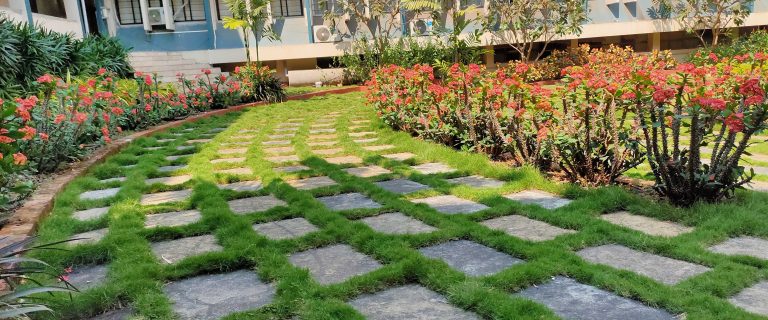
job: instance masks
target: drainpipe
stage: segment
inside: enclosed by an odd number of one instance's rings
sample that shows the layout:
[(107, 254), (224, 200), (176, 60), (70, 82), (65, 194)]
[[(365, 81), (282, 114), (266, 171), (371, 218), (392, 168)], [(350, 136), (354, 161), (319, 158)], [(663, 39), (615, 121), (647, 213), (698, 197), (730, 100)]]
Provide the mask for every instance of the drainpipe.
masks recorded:
[(78, 11), (80, 17), (81, 29), (84, 38), (89, 35), (88, 17), (85, 14), (84, 6), (85, 8), (85, 0), (79, 0)]
[(209, 42), (209, 49), (213, 49), (215, 46), (215, 40), (213, 26), (213, 22), (212, 15), (210, 7), (210, 0), (203, 0), (204, 15), (205, 15), (207, 29)]
[(304, 1), (305, 13), (307, 18), (306, 19), (308, 27), (308, 39), (310, 44), (314, 43), (313, 30), (313, 21), (312, 17), (311, 0), (302, 0)]
[(29, 26), (32, 27), (34, 26), (34, 22), (32, 12), (30, 0), (24, 0), (25, 4), (25, 9)]

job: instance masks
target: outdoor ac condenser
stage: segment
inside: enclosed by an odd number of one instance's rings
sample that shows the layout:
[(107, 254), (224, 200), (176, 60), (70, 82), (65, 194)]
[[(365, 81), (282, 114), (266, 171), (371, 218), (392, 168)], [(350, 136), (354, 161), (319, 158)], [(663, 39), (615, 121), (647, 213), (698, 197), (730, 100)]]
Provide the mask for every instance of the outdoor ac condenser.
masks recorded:
[(316, 26), (313, 26), (313, 31), (315, 42), (321, 43), (330, 42), (337, 42), (341, 40), (339, 34), (333, 33), (329, 27), (324, 25), (320, 25)]
[(423, 19), (417, 19), (410, 21), (410, 34), (413, 36), (426, 36), (430, 35), (433, 29), (433, 20), (428, 18)]

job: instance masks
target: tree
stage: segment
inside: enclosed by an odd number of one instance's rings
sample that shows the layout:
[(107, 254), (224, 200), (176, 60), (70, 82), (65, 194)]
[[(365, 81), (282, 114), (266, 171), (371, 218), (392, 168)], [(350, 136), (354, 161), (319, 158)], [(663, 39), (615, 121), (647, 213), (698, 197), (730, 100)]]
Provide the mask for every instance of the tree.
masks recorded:
[(519, 53), (522, 61), (538, 60), (545, 52), (549, 43), (559, 37), (573, 34), (577, 35), (581, 33), (583, 24), (588, 20), (583, 0), (490, 0), (490, 8), (486, 23), (486, 29), (489, 30)]
[(374, 51), (380, 53), (385, 51), (387, 47), (391, 44), (390, 37), (401, 30), (402, 25), (400, 21), (400, 14), (401, 0), (327, 0), (321, 1), (321, 5), (326, 5), (325, 18), (334, 22), (341, 20), (349, 21), (353, 19), (356, 23), (355, 30), (350, 30), (346, 36), (350, 37), (368, 45), (368, 37), (370, 37), (370, 43), (374, 46)]
[(689, 33), (695, 34), (699, 39), (704, 47), (707, 47), (707, 42), (705, 36), (708, 30), (711, 30), (712, 39), (711, 44), (713, 47), (718, 45), (720, 37), (728, 32), (727, 28), (734, 26), (740, 26), (751, 12), (751, 8), (755, 0), (654, 0), (655, 9), (651, 10), (651, 15), (663, 18), (673, 18)]
[(225, 28), (235, 30), (240, 29), (243, 33), (243, 39), (246, 51), (247, 62), (251, 64), (250, 47), (250, 34), (254, 34), (256, 53), (256, 61), (260, 65), (259, 50), (259, 43), (262, 39), (275, 40), (280, 41), (279, 35), (272, 31), (271, 23), (269, 23), (270, 18), (268, 10), (270, 4), (270, 0), (224, 0), (232, 13), (232, 17), (224, 17), (223, 24)]

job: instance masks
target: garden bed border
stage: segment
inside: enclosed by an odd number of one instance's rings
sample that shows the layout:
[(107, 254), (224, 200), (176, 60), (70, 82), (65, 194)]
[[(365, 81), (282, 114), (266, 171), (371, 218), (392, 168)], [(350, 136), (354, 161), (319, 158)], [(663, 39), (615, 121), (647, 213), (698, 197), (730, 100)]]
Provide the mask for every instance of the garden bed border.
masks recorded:
[[(65, 170), (55, 174), (53, 178), (42, 182), (29, 198), (25, 200), (22, 206), (12, 213), (5, 225), (0, 228), (0, 246), (12, 243), (33, 235), (37, 228), (38, 222), (49, 214), (52, 210), (56, 196), (73, 180), (84, 175), (93, 166), (103, 162), (106, 158), (119, 152), (137, 138), (144, 137), (202, 119), (242, 110), (251, 107), (267, 105), (264, 101), (233, 106), (225, 109), (213, 110), (193, 115), (184, 119), (166, 123), (117, 139), (111, 143), (100, 148), (83, 161), (75, 163)], [(315, 97), (333, 94), (340, 94), (364, 91), (366, 87), (361, 86), (326, 90), (301, 94), (287, 97), (286, 100), (304, 100)]]

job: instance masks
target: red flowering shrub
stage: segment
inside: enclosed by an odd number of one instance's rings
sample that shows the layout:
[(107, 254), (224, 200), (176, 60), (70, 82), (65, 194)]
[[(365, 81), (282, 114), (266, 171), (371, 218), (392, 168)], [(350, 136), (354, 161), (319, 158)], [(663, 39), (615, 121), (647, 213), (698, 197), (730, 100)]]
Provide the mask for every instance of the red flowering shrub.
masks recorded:
[(0, 208), (3, 208), (16, 198), (14, 195), (25, 194), (29, 189), (32, 184), (16, 175), (24, 168), (27, 163), (27, 157), (19, 151), (19, 141), (29, 135), (26, 124), (30, 117), (26, 110), (18, 110), (16, 103), (0, 99)]
[(279, 80), (275, 75), (275, 71), (266, 66), (260, 66), (256, 64), (247, 64), (244, 66), (236, 67), (233, 73), (234, 78), (239, 81), (238, 86), (235, 90), (242, 90), (242, 102), (262, 101), (273, 102), (281, 102), (285, 100), (286, 95)]

